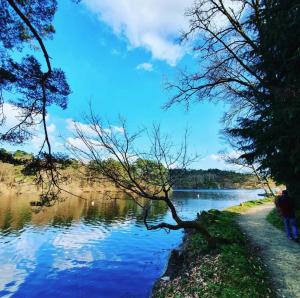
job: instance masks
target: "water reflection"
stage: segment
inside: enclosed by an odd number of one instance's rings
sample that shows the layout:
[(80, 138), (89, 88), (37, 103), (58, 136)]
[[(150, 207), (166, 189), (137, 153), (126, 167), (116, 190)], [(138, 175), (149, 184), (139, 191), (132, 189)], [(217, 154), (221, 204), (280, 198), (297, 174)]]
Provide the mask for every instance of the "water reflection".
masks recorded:
[[(68, 199), (38, 213), (33, 213), (30, 204), (30, 196), (22, 197), (0, 198), (0, 297), (41, 297), (46, 298), (55, 296), (60, 297), (101, 297), (105, 298), (130, 297), (148, 297), (153, 283), (158, 276), (162, 273), (169, 251), (180, 243), (183, 232), (177, 231), (168, 234), (163, 231), (148, 232), (143, 225), (141, 209), (132, 201), (124, 199), (117, 200), (97, 199), (97, 196), (92, 196), (84, 200), (77, 198)], [(213, 208), (221, 209), (248, 199), (255, 199), (257, 192), (253, 191), (192, 191), (188, 192), (174, 191), (173, 199), (182, 216), (186, 218), (194, 218), (197, 211)], [(150, 220), (154, 223), (162, 220), (171, 221), (171, 216), (164, 204), (154, 204), (150, 214)]]
[(173, 199), (189, 199), (214, 200), (222, 200), (235, 201), (240, 199), (243, 200), (248, 200), (255, 199), (258, 194), (262, 192), (262, 191), (258, 189), (256, 190), (234, 189), (218, 190), (220, 189), (193, 189), (185, 190), (187, 189), (183, 189), (181, 190), (177, 190), (173, 192)]
[[(94, 194), (86, 199), (78, 198), (69, 198), (57, 203), (53, 206), (45, 208), (38, 212), (34, 212), (34, 209), (30, 205), (30, 196), (9, 197), (0, 199), (0, 232), (17, 231), (22, 230), (26, 224), (30, 223), (35, 226), (53, 225), (54, 226), (71, 226), (75, 222), (82, 221), (87, 224), (92, 224), (98, 221), (104, 223), (110, 223), (114, 221), (122, 222), (134, 217), (139, 224), (142, 213), (142, 209), (129, 198), (124, 197), (120, 199), (97, 198)], [(167, 207), (162, 201), (153, 205), (148, 216), (150, 220), (157, 217), (161, 217), (167, 213)]]

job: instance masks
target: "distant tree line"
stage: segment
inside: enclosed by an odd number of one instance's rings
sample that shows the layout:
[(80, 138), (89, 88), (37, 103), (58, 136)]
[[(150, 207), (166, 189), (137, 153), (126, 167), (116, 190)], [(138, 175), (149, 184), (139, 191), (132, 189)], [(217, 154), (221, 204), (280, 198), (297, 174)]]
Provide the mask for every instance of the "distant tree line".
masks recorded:
[(4, 162), (5, 163), (9, 163), (15, 165), (20, 165), (25, 164), (32, 160), (33, 158), (33, 154), (25, 152), (26, 151), (20, 150), (16, 150), (14, 153), (10, 152), (3, 148), (0, 148), (0, 161)]
[[(11, 152), (3, 148), (0, 148), (0, 161), (6, 163), (12, 164), (16, 166), (19, 165), (23, 165), (22, 173), (25, 175), (35, 175), (36, 173), (44, 162), (44, 167), (47, 163), (47, 159), (46, 155), (43, 159), (42, 155), (36, 156), (33, 154), (22, 150), (18, 150)], [(72, 159), (67, 155), (63, 153), (57, 153), (53, 155), (53, 160), (61, 169), (73, 165), (77, 163), (74, 159)]]
[(176, 180), (176, 182), (173, 186), (173, 188), (178, 189), (196, 189), (219, 188), (253, 188), (258, 187), (258, 183), (253, 175), (248, 173), (239, 173), (232, 171), (225, 171), (217, 169), (200, 170), (190, 169), (185, 170), (179, 169), (170, 169), (170, 176), (182, 177)]

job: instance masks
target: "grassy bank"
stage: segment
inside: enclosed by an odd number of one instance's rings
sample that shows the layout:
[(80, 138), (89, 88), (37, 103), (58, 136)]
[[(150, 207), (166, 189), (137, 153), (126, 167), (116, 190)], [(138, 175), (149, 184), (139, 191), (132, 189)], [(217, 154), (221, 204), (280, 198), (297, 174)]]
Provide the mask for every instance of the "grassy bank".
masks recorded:
[[(267, 216), (267, 221), (277, 228), (281, 230), (285, 230), (284, 229), (283, 221), (281, 216), (276, 208), (274, 208)], [(296, 221), (298, 225), (299, 230), (300, 228), (300, 210), (296, 210)]]
[(235, 220), (238, 214), (245, 211), (249, 208), (270, 201), (269, 199), (247, 202), (230, 208), (221, 212), (217, 210), (211, 210), (204, 213), (201, 217), (202, 222), (214, 236), (221, 236), (226, 238), (230, 244), (222, 245), (215, 249), (210, 249), (200, 234), (196, 233), (189, 234), (185, 241), (182, 256), (182, 260), (175, 276), (171, 281), (159, 281), (153, 291), (153, 297), (159, 298), (166, 297), (178, 298), (185, 297), (252, 297), (277, 297), (270, 286), (268, 274), (256, 252), (240, 229)]

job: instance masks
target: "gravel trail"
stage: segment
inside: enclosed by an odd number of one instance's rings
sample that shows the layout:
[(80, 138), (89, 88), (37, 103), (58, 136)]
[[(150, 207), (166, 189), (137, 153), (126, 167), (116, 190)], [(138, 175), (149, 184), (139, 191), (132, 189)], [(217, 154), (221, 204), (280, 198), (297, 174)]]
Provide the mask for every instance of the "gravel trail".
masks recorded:
[(260, 206), (254, 207), (250, 209), (239, 217), (238, 222), (255, 247), (259, 250), (264, 261), (271, 274), (274, 287), (277, 292), (279, 297), (300, 297), (300, 244), (299, 244), (287, 239), (286, 235), (266, 221), (266, 216), (274, 207), (274, 203), (269, 203)]

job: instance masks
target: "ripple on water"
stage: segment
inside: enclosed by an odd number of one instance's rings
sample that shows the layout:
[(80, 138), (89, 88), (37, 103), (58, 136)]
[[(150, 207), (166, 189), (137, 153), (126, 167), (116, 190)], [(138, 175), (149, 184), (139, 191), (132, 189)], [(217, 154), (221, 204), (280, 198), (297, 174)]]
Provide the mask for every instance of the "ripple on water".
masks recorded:
[[(16, 208), (13, 213), (17, 217), (10, 220), (10, 226), (3, 227), (0, 231), (0, 297), (49, 297), (75, 298), (80, 297), (99, 298), (137, 297), (141, 298), (149, 296), (153, 282), (162, 272), (170, 250), (180, 243), (182, 236), (181, 231), (175, 231), (168, 234), (163, 230), (150, 232), (145, 229), (141, 216), (143, 212), (129, 201), (115, 201), (111, 204), (97, 204), (88, 207), (79, 201), (73, 206), (70, 202), (67, 209), (62, 204), (48, 210), (44, 214), (38, 215), (33, 214), (30, 222), (20, 225), (20, 219), (24, 211)], [(226, 191), (224, 195), (214, 192), (210, 195), (206, 190), (204, 196), (200, 199), (195, 198), (195, 192), (174, 193), (174, 201), (184, 217), (193, 218), (198, 211), (210, 208), (223, 208), (241, 201), (246, 192)], [(170, 221), (171, 217), (164, 206), (157, 205), (149, 216), (149, 224), (155, 224), (163, 220)], [(255, 192), (248, 192), (247, 198), (255, 199)], [(5, 201), (0, 200), (1, 211), (5, 209), (1, 204)], [(226, 199), (231, 196), (235, 197), (234, 201)]]

